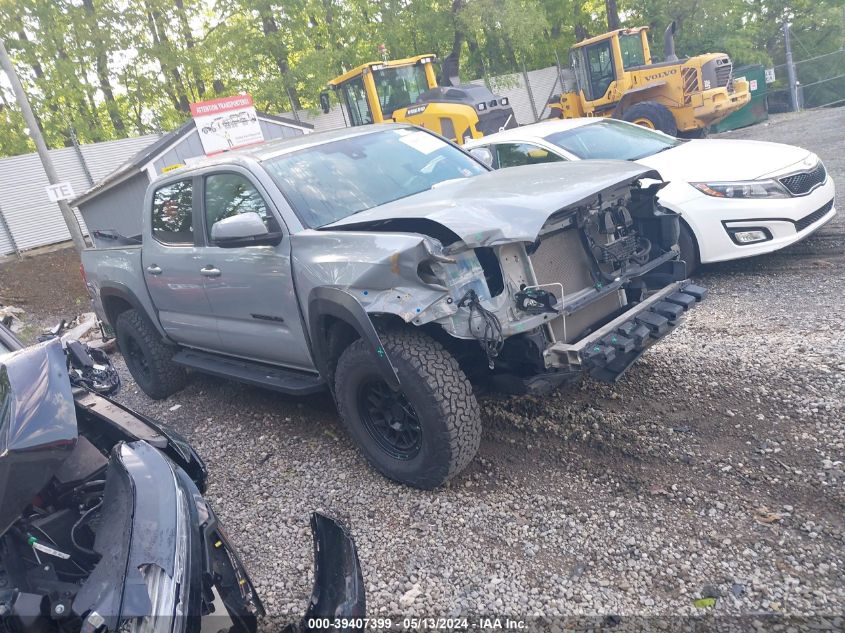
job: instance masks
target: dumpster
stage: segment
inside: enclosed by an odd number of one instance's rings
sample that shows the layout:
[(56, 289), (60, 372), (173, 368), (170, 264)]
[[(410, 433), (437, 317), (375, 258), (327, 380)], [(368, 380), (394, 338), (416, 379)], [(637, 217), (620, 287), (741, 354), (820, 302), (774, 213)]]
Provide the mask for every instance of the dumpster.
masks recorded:
[(766, 100), (766, 69), (760, 64), (748, 66), (742, 66), (733, 70), (734, 78), (745, 77), (751, 93), (751, 101), (735, 112), (710, 127), (710, 132), (725, 132), (764, 121), (769, 118), (769, 110)]

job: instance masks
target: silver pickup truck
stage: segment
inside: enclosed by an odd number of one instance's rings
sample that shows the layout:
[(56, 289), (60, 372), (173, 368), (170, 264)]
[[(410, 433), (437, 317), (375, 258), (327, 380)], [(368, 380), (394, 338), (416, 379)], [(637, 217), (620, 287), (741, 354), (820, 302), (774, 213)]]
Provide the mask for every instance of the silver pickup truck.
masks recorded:
[(707, 291), (685, 279), (685, 266), (677, 254), (678, 218), (654, 202), (660, 175), (640, 165), (618, 161), (590, 161), (529, 166), (494, 172), (458, 147), (422, 129), (383, 124), (271, 142), (167, 173), (150, 184), (144, 204), (142, 236), (131, 238), (105, 232), (115, 245), (83, 252), (84, 273), (98, 313), (115, 331), (118, 345), (136, 382), (152, 398), (165, 398), (185, 386), (188, 368), (302, 396), (329, 389), (349, 433), (371, 464), (384, 475), (413, 486), (432, 489), (450, 479), (471, 461), (480, 443), (481, 421), (474, 387), (514, 393), (547, 393), (586, 374), (615, 381), (649, 346), (672, 330)]

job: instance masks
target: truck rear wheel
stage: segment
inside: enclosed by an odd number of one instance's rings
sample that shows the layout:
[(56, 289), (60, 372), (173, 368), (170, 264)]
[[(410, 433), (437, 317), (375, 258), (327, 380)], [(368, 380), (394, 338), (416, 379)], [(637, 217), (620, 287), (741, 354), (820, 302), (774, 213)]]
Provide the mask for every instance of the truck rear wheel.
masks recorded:
[(479, 449), (481, 433), (480, 410), (470, 384), (454, 357), (437, 342), (421, 332), (399, 331), (384, 334), (381, 338), (384, 349), (397, 371), (402, 387), (400, 392), (393, 391), (381, 374), (368, 344), (359, 338), (341, 354), (335, 373), (335, 393), (341, 419), (362, 453), (374, 468), (387, 477), (416, 488), (431, 489), (443, 484), (466, 467)]
[(623, 120), (637, 124), (652, 129), (658, 130), (672, 136), (677, 136), (677, 124), (671, 111), (665, 106), (659, 103), (651, 101), (644, 101), (633, 105), (629, 108), (625, 110), (622, 116)]
[(116, 334), (118, 346), (133, 378), (140, 388), (152, 399), (163, 399), (183, 389), (187, 380), (186, 369), (173, 363), (171, 359), (176, 349), (165, 344), (153, 326), (134, 308), (120, 314), (116, 322)]

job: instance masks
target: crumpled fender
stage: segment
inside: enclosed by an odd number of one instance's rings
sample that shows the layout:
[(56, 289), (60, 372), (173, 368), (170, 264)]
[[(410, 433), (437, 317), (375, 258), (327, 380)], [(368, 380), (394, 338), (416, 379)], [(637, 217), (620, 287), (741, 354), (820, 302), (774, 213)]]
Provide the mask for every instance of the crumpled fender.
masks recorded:
[(362, 339), (368, 342), (385, 381), (393, 388), (399, 390), (400, 381), (396, 370), (384, 349), (377, 331), (365, 309), (352, 294), (343, 288), (335, 286), (321, 286), (313, 288), (309, 296), (308, 306), (309, 328), (311, 348), (318, 371), (324, 376), (330, 376), (328, 340), (322, 317), (331, 316), (340, 319), (354, 328)]

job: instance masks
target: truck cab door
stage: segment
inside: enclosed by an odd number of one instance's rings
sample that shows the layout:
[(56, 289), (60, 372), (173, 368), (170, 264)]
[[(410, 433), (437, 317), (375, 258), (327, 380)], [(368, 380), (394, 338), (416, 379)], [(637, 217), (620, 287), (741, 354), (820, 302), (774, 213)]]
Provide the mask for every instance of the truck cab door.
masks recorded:
[(150, 213), (151, 226), (150, 239), (144, 239), (142, 254), (143, 274), (160, 322), (167, 335), (176, 342), (187, 346), (214, 349), (219, 343), (215, 319), (204, 289), (200, 251), (194, 242), (199, 229), (196, 221), (198, 210), (193, 177), (164, 183), (153, 192)]
[[(293, 282), (290, 258), (290, 236), (279, 213), (262, 187), (247, 170), (227, 165), (226, 170), (207, 173), (202, 178), (203, 237), (206, 245), (201, 250), (201, 265), (208, 272), (204, 279), (204, 287), (215, 318), (220, 341), (218, 351), (234, 356), (306, 370), (314, 368), (306, 341)], [(211, 237), (214, 222), (244, 212), (254, 212), (260, 216), (271, 233), (283, 233), (278, 245), (255, 245), (230, 248), (216, 245)]]

